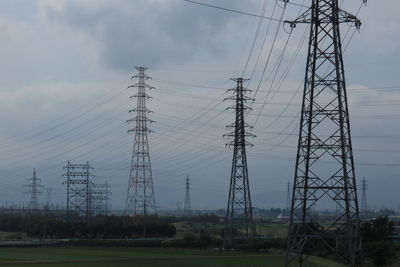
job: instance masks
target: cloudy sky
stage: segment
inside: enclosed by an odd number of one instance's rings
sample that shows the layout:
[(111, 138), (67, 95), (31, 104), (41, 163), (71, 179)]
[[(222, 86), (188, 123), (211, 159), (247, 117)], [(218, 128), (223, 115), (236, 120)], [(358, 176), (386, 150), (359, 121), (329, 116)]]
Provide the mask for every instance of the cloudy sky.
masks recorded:
[[(35, 167), (44, 187), (52, 189), (52, 202), (65, 203), (62, 168), (69, 159), (75, 164), (89, 161), (95, 169), (96, 182), (108, 182), (112, 187), (112, 208), (122, 208), (125, 201), (133, 142), (133, 136), (127, 134), (128, 112), (136, 103), (128, 98), (133, 92), (127, 89), (135, 72), (134, 66), (147, 66), (154, 90), (148, 93), (154, 97), (149, 102), (153, 123), (150, 145), (156, 201), (159, 208), (173, 208), (184, 199), (184, 178), (189, 174), (192, 181), (192, 204), (195, 209), (220, 208), (226, 205), (232, 152), (224, 146), (225, 125), (233, 121), (233, 112), (224, 110), (232, 103), (221, 101), (228, 95), (224, 92), (235, 85), (228, 79), (242, 75), (250, 79), (249, 89), (259, 89), (253, 111), (247, 117), (249, 124), (255, 124), (253, 146), (248, 152), (248, 158), (253, 202), (256, 207), (284, 207), (286, 199), (286, 183), (293, 178), (302, 85), (306, 55), (307, 25), (298, 25), (290, 35), (288, 26), (275, 21), (215, 9), (178, 0), (2, 0), (0, 4), (0, 151), (0, 202), (29, 200), (25, 187)], [(397, 13), (400, 4), (397, 0), (369, 1), (367, 6), (361, 6), (362, 0), (344, 1), (343, 8), (359, 16), (363, 23), (359, 32), (349, 25), (342, 26), (357, 178), (365, 177), (369, 182), (368, 201), (372, 208), (389, 207), (399, 209), (398, 192), (400, 185), (400, 70), (400, 18)], [(281, 2), (258, 0), (247, 1), (245, 6), (241, 0), (200, 0), (203, 2), (268, 17), (292, 19), (305, 9), (290, 3), (284, 10)], [(261, 81), (264, 65), (267, 71)], [(302, 0), (290, 1), (301, 5)]]

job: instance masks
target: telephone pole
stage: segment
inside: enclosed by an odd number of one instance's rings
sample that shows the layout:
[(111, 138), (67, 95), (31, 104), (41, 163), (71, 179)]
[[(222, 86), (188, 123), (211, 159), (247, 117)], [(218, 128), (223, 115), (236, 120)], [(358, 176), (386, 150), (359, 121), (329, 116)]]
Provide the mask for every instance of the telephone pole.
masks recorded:
[(38, 199), (40, 194), (42, 193), (41, 190), (44, 187), (40, 184), (40, 180), (42, 179), (37, 178), (36, 171), (36, 169), (34, 169), (32, 178), (28, 179), (31, 182), (26, 186), (30, 189), (26, 192), (31, 194), (30, 195), (29, 210), (32, 213), (37, 213), (39, 210), (39, 203)]
[(224, 246), (228, 246), (232, 244), (232, 240), (236, 237), (243, 237), (240, 232), (244, 231), (244, 238), (252, 240), (255, 234), (255, 230), (250, 193), (246, 151), (246, 146), (254, 146), (246, 141), (246, 137), (256, 137), (245, 130), (252, 127), (245, 122), (244, 115), (246, 111), (251, 109), (244, 104), (249, 101), (253, 101), (253, 99), (245, 95), (251, 90), (243, 88), (243, 83), (246, 79), (241, 78), (231, 79), (237, 83), (236, 88), (227, 91), (232, 92), (232, 96), (224, 99), (234, 101), (236, 104), (228, 109), (235, 109), (236, 117), (235, 122), (227, 126), (227, 129), (234, 130), (223, 137), (234, 137), (233, 141), (226, 145), (233, 148), (233, 154), (231, 174), (227, 208), (225, 221)]
[(156, 214), (156, 208), (153, 183), (148, 138), (148, 134), (152, 131), (148, 128), (148, 124), (155, 122), (147, 118), (147, 114), (152, 112), (146, 107), (146, 100), (151, 98), (146, 92), (146, 90), (150, 90), (154, 88), (145, 82), (151, 78), (144, 73), (148, 69), (144, 67), (136, 67), (139, 73), (131, 78), (138, 79), (138, 82), (128, 87), (131, 88), (137, 88), (138, 92), (130, 98), (137, 98), (137, 105), (135, 109), (130, 110), (130, 113), (136, 114), (136, 116), (126, 122), (130, 123), (134, 123), (135, 127), (127, 131), (134, 134), (134, 144), (130, 171), (128, 187), (125, 208), (125, 214), (133, 216), (136, 215), (141, 215), (145, 217), (149, 214)]
[(190, 183), (189, 174), (186, 178), (186, 190), (184, 206), (184, 217), (189, 217), (191, 214), (191, 207), (190, 190)]
[[(311, 25), (304, 91), (303, 95), (299, 137), (291, 206), (290, 224), (287, 245), (286, 266), (303, 266), (305, 260), (308, 255), (323, 253), (333, 253), (348, 266), (360, 266), (362, 262), (360, 255), (360, 227), (359, 212), (350, 129), (350, 125), (340, 30), (340, 23), (354, 24), (358, 28), (362, 25), (356, 17), (341, 9), (337, 0), (312, 0), (312, 6), (296, 20), (289, 22), (293, 28), (300, 23), (306, 23)], [(339, 209), (334, 218), (321, 220), (315, 212), (318, 207), (334, 209), (337, 204)]]

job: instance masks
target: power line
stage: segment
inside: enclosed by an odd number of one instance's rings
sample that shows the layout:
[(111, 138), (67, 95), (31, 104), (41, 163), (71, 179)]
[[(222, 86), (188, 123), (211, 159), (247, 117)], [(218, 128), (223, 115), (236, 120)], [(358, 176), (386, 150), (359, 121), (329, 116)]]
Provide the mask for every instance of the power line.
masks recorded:
[(204, 3), (190, 0), (183, 0), (183, 1), (194, 4), (204, 6), (221, 10), (231, 12), (249, 16), (265, 19), (271, 20), (274, 21), (278, 21), (283, 22), (283, 20), (270, 17), (262, 16), (259, 15), (246, 12), (232, 9), (218, 6)]
[[(250, 61), (252, 57), (253, 52), (255, 48), (261, 28), (263, 19), (261, 17), (258, 22), (255, 34), (253, 40), (248, 56), (241, 76), (244, 77), (244, 75), (246, 71)], [(264, 1), (262, 8), (261, 13), (262, 17), (264, 15), (268, 5), (269, 1), (270, 0), (264, 0)]]

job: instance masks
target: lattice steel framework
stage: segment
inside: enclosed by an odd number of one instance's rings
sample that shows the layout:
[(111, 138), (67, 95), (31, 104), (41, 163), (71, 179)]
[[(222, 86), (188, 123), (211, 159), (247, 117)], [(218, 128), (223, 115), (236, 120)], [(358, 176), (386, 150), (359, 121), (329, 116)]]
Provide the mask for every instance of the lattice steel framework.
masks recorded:
[(190, 189), (190, 181), (189, 176), (186, 177), (185, 190), (185, 194), (184, 211), (184, 216), (187, 217), (191, 215), (191, 206)]
[(224, 99), (236, 102), (234, 106), (227, 109), (234, 109), (236, 113), (236, 117), (235, 122), (227, 126), (227, 129), (233, 129), (233, 131), (224, 135), (224, 137), (234, 138), (234, 140), (226, 145), (233, 148), (233, 156), (230, 183), (227, 208), (225, 221), (224, 246), (230, 246), (235, 238), (243, 238), (252, 239), (255, 234), (255, 227), (253, 217), (249, 183), (246, 150), (246, 146), (254, 146), (246, 140), (246, 137), (256, 137), (245, 129), (252, 128), (249, 124), (245, 123), (244, 113), (252, 108), (244, 104), (253, 99), (245, 95), (251, 91), (243, 87), (243, 83), (247, 79), (239, 78), (233, 79), (237, 84), (236, 88), (227, 91), (234, 94), (230, 97)]
[(148, 134), (152, 131), (148, 128), (148, 124), (154, 122), (147, 117), (147, 114), (152, 112), (146, 107), (146, 100), (151, 98), (146, 92), (146, 90), (150, 90), (154, 88), (145, 82), (151, 78), (144, 73), (148, 68), (140, 67), (136, 67), (139, 73), (131, 78), (139, 79), (137, 83), (128, 87), (131, 88), (137, 88), (139, 92), (130, 98), (137, 98), (137, 107), (129, 112), (131, 113), (135, 113), (137, 116), (127, 121), (129, 123), (135, 123), (135, 127), (129, 130), (130, 133), (134, 133), (134, 145), (130, 171), (127, 195), (126, 200), (125, 211), (126, 215), (141, 215), (145, 216), (149, 214), (156, 214), (156, 208), (151, 165), (148, 140)]
[(109, 211), (109, 202), (111, 193), (110, 190), (111, 186), (106, 182), (106, 183), (99, 184), (95, 183), (92, 183), (91, 187), (91, 191), (92, 211), (93, 215), (103, 215), (107, 216)]
[(26, 192), (30, 194), (30, 198), (29, 207), (30, 212), (34, 213), (39, 211), (39, 196), (42, 192), (42, 190), (43, 186), (40, 184), (40, 180), (42, 180), (38, 178), (36, 174), (36, 169), (34, 169), (32, 178), (28, 179), (31, 182), (27, 185), (26, 186), (30, 189)]
[(64, 183), (67, 187), (67, 218), (70, 219), (73, 217), (79, 217), (84, 216), (87, 222), (89, 222), (92, 215), (92, 204), (91, 187), (93, 183), (92, 180), (95, 177), (92, 173), (93, 169), (88, 162), (85, 164), (73, 164), (68, 161), (67, 165), (63, 168), (65, 172), (62, 176), (66, 178), (66, 180)]
[[(354, 16), (339, 8), (338, 0), (312, 0), (312, 6), (296, 20), (291, 22), (292, 27), (299, 23), (307, 23), (311, 25), (301, 119), (291, 209), (290, 225), (289, 229), (286, 266), (303, 265), (306, 255), (317, 253), (335, 254), (349, 266), (357, 266), (362, 263), (359, 255), (360, 247), (359, 212), (350, 129), (350, 125), (342, 51), (342, 44), (340, 30), (340, 23), (354, 23), (357, 28), (361, 25), (360, 21)], [(339, 212), (331, 218), (321, 219), (316, 213), (317, 207), (334, 209), (337, 204)]]
[(50, 188), (46, 188), (46, 199), (45, 210), (48, 211), (51, 209), (51, 200), (52, 190), (54, 189)]
[(288, 215), (290, 213), (291, 203), (291, 197), (290, 182), (287, 183), (287, 188), (286, 203), (286, 210), (285, 214)]
[(368, 188), (368, 184), (365, 178), (366, 177), (363, 177), (362, 184), (362, 192), (361, 207), (361, 211), (365, 213), (366, 212), (368, 211), (367, 197), (367, 193), (366, 192)]

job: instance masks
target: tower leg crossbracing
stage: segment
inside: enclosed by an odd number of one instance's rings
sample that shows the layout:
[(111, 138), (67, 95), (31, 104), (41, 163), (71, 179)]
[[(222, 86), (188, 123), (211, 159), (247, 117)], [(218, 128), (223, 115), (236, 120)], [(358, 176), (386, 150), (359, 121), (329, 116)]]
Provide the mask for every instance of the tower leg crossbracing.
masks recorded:
[(227, 145), (233, 148), (233, 156), (229, 192), (227, 209), (225, 223), (224, 242), (224, 246), (228, 246), (233, 243), (233, 239), (243, 237), (247, 239), (252, 239), (255, 234), (255, 227), (253, 219), (252, 207), (250, 193), (248, 171), (247, 165), (246, 146), (252, 145), (246, 141), (246, 137), (253, 137), (255, 136), (245, 130), (252, 127), (245, 123), (244, 116), (245, 111), (251, 109), (245, 103), (253, 100), (245, 95), (251, 90), (243, 88), (243, 78), (234, 79), (237, 83), (237, 88), (229, 90), (235, 94), (225, 99), (229, 100), (233, 100), (236, 104), (229, 109), (234, 109), (236, 113), (236, 121), (226, 128), (235, 130), (223, 136), (235, 138)]
[(152, 131), (148, 128), (148, 124), (154, 122), (147, 117), (147, 114), (151, 112), (146, 106), (146, 100), (151, 97), (145, 92), (153, 88), (145, 82), (151, 78), (144, 73), (147, 68), (141, 67), (136, 67), (139, 73), (133, 77), (139, 81), (135, 84), (128, 87), (131, 88), (137, 88), (137, 93), (130, 98), (137, 98), (137, 107), (129, 112), (137, 115), (126, 122), (135, 123), (135, 127), (127, 131), (134, 134), (134, 143), (127, 194), (126, 200), (125, 211), (126, 215), (140, 215), (145, 216), (149, 214), (156, 214), (156, 209), (152, 175), (148, 138), (148, 134)]
[(66, 178), (66, 182), (65, 180), (64, 183), (67, 187), (67, 219), (69, 220), (73, 217), (79, 218), (80, 217), (85, 217), (88, 224), (92, 215), (92, 199), (91, 190), (93, 182), (94, 175), (92, 173), (93, 169), (88, 162), (85, 164), (73, 164), (68, 160), (68, 165), (63, 168), (65, 172), (62, 176)]
[[(354, 16), (339, 8), (338, 0), (312, 0), (312, 7), (290, 24), (293, 26), (299, 23), (307, 23), (311, 25), (302, 110), (301, 115), (299, 139), (291, 204), (290, 224), (288, 237), (286, 266), (302, 266), (306, 256), (313, 254), (326, 255), (335, 254), (348, 266), (357, 266), (361, 265), (360, 251), (359, 213), (351, 138), (349, 117), (340, 32), (340, 23), (354, 23), (358, 28), (361, 22)], [(322, 218), (317, 214), (316, 209), (334, 209), (338, 211), (327, 218)]]

